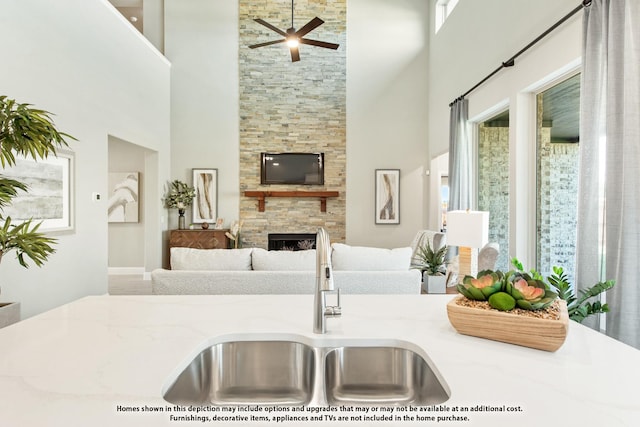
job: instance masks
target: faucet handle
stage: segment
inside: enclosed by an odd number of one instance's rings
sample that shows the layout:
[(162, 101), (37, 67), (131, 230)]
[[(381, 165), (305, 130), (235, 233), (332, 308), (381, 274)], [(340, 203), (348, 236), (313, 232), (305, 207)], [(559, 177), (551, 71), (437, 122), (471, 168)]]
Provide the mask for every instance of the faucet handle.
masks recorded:
[(336, 289), (337, 295), (337, 305), (333, 306), (326, 306), (325, 311), (325, 316), (333, 317), (337, 317), (341, 316), (341, 312), (340, 295), (341, 295), (340, 288)]

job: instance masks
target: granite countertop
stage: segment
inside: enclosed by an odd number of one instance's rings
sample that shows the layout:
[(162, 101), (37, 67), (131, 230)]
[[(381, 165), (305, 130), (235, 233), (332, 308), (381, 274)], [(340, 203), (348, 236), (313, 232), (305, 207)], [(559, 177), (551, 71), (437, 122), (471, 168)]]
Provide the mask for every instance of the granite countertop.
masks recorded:
[[(461, 335), (454, 330), (447, 319), (446, 306), (452, 295), (404, 295), (400, 296), (342, 295), (343, 317), (328, 320), (328, 334), (312, 334), (313, 295), (228, 296), (103, 296), (87, 297), (0, 330), (0, 419), (3, 426), (151, 426), (176, 425), (170, 418), (172, 405), (162, 400), (161, 393), (169, 376), (195, 355), (200, 348), (214, 340), (257, 334), (290, 334), (310, 340), (355, 339), (388, 339), (412, 343), (422, 350), (437, 368), (451, 391), (450, 399), (429, 413), (395, 408), (393, 421), (317, 421), (314, 425), (418, 425), (417, 416), (469, 417), (470, 422), (442, 420), (441, 425), (503, 426), (580, 425), (635, 426), (640, 418), (639, 382), (640, 351), (572, 322), (564, 345), (553, 353)], [(236, 421), (217, 425), (261, 425), (265, 423)], [(284, 425), (299, 425), (295, 422), (279, 422)], [(183, 421), (177, 425), (194, 425)]]

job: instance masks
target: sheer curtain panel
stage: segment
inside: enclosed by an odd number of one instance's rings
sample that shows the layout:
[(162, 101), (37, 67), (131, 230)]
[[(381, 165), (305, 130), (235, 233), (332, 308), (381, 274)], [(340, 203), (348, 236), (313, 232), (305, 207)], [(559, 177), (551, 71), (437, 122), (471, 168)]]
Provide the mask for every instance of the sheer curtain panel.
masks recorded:
[(606, 319), (606, 334), (640, 349), (640, 241), (640, 0), (593, 0), (590, 6), (585, 8), (583, 27), (583, 66), (581, 92), (580, 186), (578, 212), (577, 284), (579, 289), (588, 287), (606, 278), (615, 280), (617, 285), (606, 294), (611, 310)]
[(449, 199), (448, 210), (458, 210), (472, 208), (472, 150), (471, 143), (469, 139), (468, 122), (468, 100), (464, 98), (455, 101), (450, 108), (449, 164)]

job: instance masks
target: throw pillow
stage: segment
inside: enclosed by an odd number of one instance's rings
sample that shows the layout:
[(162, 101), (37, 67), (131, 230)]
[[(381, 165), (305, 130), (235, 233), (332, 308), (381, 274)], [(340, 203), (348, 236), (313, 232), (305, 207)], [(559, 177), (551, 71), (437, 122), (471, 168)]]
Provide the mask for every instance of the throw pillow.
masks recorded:
[(355, 271), (390, 271), (409, 270), (411, 261), (412, 251), (411, 247), (407, 247), (391, 249), (370, 247), (351, 246), (339, 243), (332, 244), (333, 249), (332, 256), (332, 265), (334, 270)]
[(277, 271), (314, 271), (316, 267), (316, 250), (311, 250), (290, 251), (284, 250), (274, 250), (270, 251), (260, 248), (254, 248), (252, 255), (252, 265), (254, 270)]
[(221, 271), (234, 271), (251, 270), (251, 258), (252, 248), (234, 249), (199, 249), (191, 248), (175, 247), (171, 249), (170, 257), (171, 267), (174, 270), (198, 270)]

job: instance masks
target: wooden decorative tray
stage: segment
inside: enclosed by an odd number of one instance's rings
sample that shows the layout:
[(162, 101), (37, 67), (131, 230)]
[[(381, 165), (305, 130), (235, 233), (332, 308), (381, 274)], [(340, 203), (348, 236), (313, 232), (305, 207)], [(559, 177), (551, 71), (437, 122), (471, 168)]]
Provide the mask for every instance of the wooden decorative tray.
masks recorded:
[(458, 304), (458, 300), (466, 298), (460, 295), (450, 301), (447, 305), (447, 314), (452, 325), (459, 333), (528, 347), (552, 352), (561, 347), (565, 340), (568, 330), (569, 319), (565, 300), (558, 300), (559, 319), (549, 319), (524, 316), (508, 312), (503, 312), (492, 309), (470, 307)]

